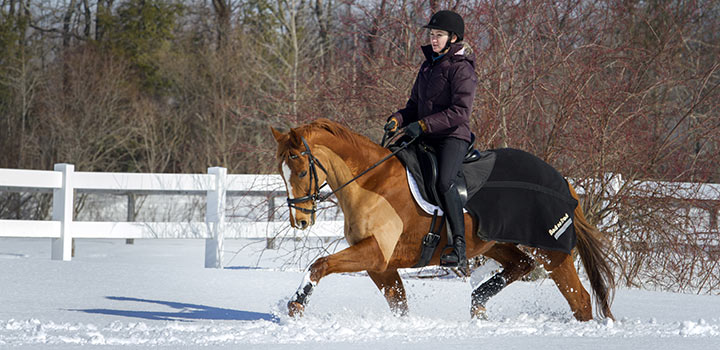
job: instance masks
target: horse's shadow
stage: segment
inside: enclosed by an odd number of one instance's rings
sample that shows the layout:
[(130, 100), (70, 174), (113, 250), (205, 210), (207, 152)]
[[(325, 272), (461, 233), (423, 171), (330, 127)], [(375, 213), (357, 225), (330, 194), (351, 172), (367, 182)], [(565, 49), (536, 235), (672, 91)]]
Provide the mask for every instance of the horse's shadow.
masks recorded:
[(122, 310), (110, 309), (79, 309), (71, 310), (85, 313), (138, 318), (150, 320), (173, 321), (179, 321), (190, 322), (196, 320), (250, 321), (258, 321), (263, 320), (277, 323), (280, 320), (276, 316), (271, 314), (212, 307), (211, 306), (156, 300), (152, 300), (128, 297), (107, 296), (106, 299), (117, 301), (125, 301), (156, 304), (167, 306), (176, 310), (168, 312), (154, 311)]

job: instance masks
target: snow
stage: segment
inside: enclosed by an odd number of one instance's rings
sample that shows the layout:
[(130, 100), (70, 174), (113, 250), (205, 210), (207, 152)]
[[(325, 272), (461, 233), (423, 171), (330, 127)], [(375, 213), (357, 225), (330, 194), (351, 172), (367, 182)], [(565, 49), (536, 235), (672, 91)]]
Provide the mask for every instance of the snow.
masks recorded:
[(155, 348), (310, 349), (324, 348), (341, 349), (416, 349), (495, 348), (499, 349), (618, 348), (642, 349), (717, 348), (720, 343), (720, 297), (619, 288), (612, 309), (618, 321), (598, 320), (583, 323), (575, 321), (566, 303), (551, 280), (512, 283), (488, 303), (488, 321), (471, 320), (469, 312), (471, 285), (480, 282), (498, 267), (493, 265), (482, 268), (467, 280), (456, 278), (418, 279), (416, 270), (403, 271), (411, 314), (406, 317), (393, 316), (380, 292), (364, 273), (332, 275), (321, 280), (311, 297), (304, 318), (292, 319), (285, 315), (287, 302), (302, 281), (305, 274), (304, 267), (284, 264), (284, 250), (265, 250), (263, 241), (226, 240), (226, 269), (204, 269), (204, 240), (135, 240), (135, 245), (126, 245), (123, 240), (76, 240), (76, 258), (69, 262), (50, 261), (50, 239), (0, 238), (0, 348), (105, 349)]

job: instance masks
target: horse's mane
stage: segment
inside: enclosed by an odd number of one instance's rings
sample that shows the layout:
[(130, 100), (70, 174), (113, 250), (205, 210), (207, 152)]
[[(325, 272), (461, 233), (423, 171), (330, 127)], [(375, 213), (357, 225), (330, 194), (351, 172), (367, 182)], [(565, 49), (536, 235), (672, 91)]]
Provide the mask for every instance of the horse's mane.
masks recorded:
[[(301, 147), (302, 144), (299, 140), (299, 137), (303, 137), (308, 140), (312, 139), (315, 135), (320, 136), (318, 132), (326, 132), (351, 144), (356, 149), (367, 149), (371, 145), (378, 145), (368, 138), (352, 131), (343, 125), (325, 118), (320, 118), (310, 123), (300, 126), (297, 128), (293, 129), (298, 138), (298, 140), (294, 140), (290, 138), (288, 146), (291, 147)], [(280, 153), (285, 153), (289, 151), (289, 148), (284, 148)]]
[[(372, 150), (383, 150), (379, 145), (363, 135), (354, 132), (345, 126), (336, 122), (324, 118), (320, 118), (310, 123), (305, 124), (291, 130), (285, 141), (280, 143), (276, 154), (278, 161), (287, 158), (290, 154), (290, 149), (304, 149), (303, 143), (301, 138), (305, 138), (310, 144), (319, 142), (328, 146), (336, 146), (342, 143), (346, 147), (355, 152), (355, 155), (365, 159), (361, 164), (368, 162), (379, 155)], [(325, 142), (321, 141), (325, 138)]]
[(351, 131), (350, 129), (336, 122), (324, 118), (320, 118), (302, 127), (309, 129), (307, 130), (311, 132), (318, 130), (326, 131), (333, 135), (353, 144), (355, 146), (363, 146), (367, 143), (374, 143), (364, 136)]

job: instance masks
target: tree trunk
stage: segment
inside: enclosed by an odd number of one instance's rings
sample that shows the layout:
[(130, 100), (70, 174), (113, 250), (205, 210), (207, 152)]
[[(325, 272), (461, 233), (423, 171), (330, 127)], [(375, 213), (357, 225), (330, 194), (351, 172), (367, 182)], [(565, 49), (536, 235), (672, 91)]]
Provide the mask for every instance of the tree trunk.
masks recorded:
[(74, 13), (77, 1), (78, 0), (71, 0), (69, 5), (63, 17), (63, 48), (66, 49), (70, 46), (70, 40), (71, 36), (70, 34), (72, 17)]
[(84, 28), (83, 33), (85, 39), (90, 38), (92, 26), (92, 14), (88, 0), (83, 0), (84, 16)]
[(376, 47), (377, 41), (378, 31), (379, 33), (380, 20), (385, 17), (385, 12), (386, 0), (382, 0), (380, 6), (379, 12), (377, 16), (372, 19), (372, 25), (368, 34), (367, 42), (370, 55), (370, 57), (375, 57), (378, 52), (378, 48)]
[(220, 50), (228, 45), (228, 41), (230, 29), (230, 21), (232, 10), (230, 0), (212, 0), (213, 6), (215, 11), (217, 23), (216, 25), (217, 37), (217, 46), (218, 50)]
[(329, 40), (330, 20), (332, 8), (332, 0), (327, 0), (325, 5), (322, 0), (316, 0), (314, 11), (319, 25), (320, 47), (320, 57), (322, 70), (326, 73), (330, 66), (330, 62), (332, 62), (331, 51), (330, 49), (331, 45)]
[(102, 40), (106, 31), (106, 27), (107, 23), (105, 23), (107, 17), (112, 9), (113, 4), (115, 0), (98, 0), (97, 5), (96, 17), (95, 28), (95, 40), (100, 41)]

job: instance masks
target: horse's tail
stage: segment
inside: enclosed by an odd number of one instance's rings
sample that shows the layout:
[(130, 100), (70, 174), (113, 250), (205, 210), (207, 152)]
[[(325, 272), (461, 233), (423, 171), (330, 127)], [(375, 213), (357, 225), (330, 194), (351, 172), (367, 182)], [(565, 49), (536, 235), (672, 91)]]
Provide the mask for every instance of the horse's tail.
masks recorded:
[[(599, 313), (604, 317), (615, 320), (610, 309), (610, 305), (614, 299), (615, 281), (613, 271), (609, 263), (608, 248), (609, 242), (597, 228), (588, 222), (583, 213), (581, 206), (578, 204), (574, 212), (574, 227), (578, 238), (577, 245), (578, 251), (583, 263), (585, 270), (588, 275), (595, 299), (596, 307)], [(569, 188), (572, 195), (579, 202), (579, 198), (573, 187), (569, 184)]]

